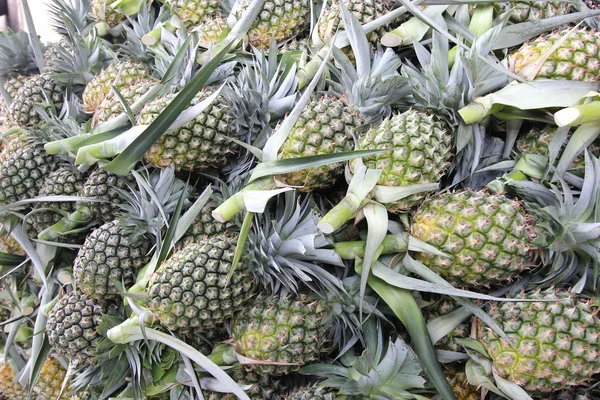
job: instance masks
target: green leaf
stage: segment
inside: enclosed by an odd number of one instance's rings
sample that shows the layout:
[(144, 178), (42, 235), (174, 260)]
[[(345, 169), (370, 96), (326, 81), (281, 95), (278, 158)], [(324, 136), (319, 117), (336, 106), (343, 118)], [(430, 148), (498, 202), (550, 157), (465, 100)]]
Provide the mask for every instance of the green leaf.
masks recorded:
[(181, 112), (187, 108), (197, 93), (202, 89), (212, 73), (219, 65), (231, 47), (227, 45), (223, 50), (201, 68), (198, 72), (183, 89), (145, 131), (137, 138), (114, 160), (105, 167), (105, 169), (119, 175), (126, 175), (133, 169), (135, 165), (151, 147), (171, 125), (177, 118)]

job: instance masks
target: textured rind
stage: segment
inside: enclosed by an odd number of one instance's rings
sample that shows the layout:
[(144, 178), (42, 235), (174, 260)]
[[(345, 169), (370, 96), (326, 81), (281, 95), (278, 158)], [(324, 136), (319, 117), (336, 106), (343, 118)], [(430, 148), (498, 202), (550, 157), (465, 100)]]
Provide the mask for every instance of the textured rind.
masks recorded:
[[(600, 32), (596, 32), (589, 29), (578, 29), (570, 34), (567, 39), (552, 52), (543, 63), (535, 75), (535, 79), (545, 78), (550, 79), (562, 79), (582, 81), (596, 81), (600, 73), (600, 59), (599, 55), (600, 37)], [(509, 69), (518, 74), (528, 67), (535, 63), (550, 49), (568, 33), (567, 29), (542, 35), (534, 40), (525, 44), (517, 51), (508, 57)]]
[(118, 220), (114, 220), (97, 228), (87, 237), (76, 258), (73, 267), (76, 284), (79, 290), (88, 295), (97, 298), (113, 297), (119, 294), (119, 289), (114, 282), (123, 283), (125, 290), (134, 284), (135, 273), (149, 261), (148, 251), (150, 246), (150, 241), (143, 237), (134, 240), (133, 230), (125, 226)]
[[(99, 105), (94, 114), (92, 121), (92, 126), (96, 126), (118, 116), (125, 111), (120, 98), (112, 91)], [(145, 79), (129, 87), (125, 87), (120, 93), (130, 106), (138, 100), (159, 82), (152, 79)]]
[(170, 9), (172, 13), (178, 16), (184, 23), (188, 29), (193, 28), (201, 24), (209, 21), (215, 17), (220, 13), (220, 0), (163, 0), (163, 3)]
[[(251, 45), (258, 48), (265, 49), (269, 47), (273, 37), (277, 43), (290, 38), (302, 32), (307, 26), (308, 18), (310, 14), (310, 4), (309, 0), (266, 0), (263, 5), (254, 23), (248, 32), (248, 40)], [(236, 15), (238, 19), (251, 3), (251, 0), (243, 0), (241, 6)]]
[(493, 3), (496, 14), (502, 14), (508, 11), (512, 11), (510, 13), (509, 21), (513, 23), (518, 23), (530, 21), (539, 21), (537, 20), (563, 15), (568, 13), (572, 6), (570, 2), (560, 1), (538, 0), (534, 2), (528, 1), (498, 1)]
[(91, 14), (93, 19), (98, 22), (103, 21), (107, 23), (110, 27), (114, 27), (120, 23), (125, 20), (125, 15), (122, 13), (112, 8), (111, 5), (114, 2), (111, 0), (91, 0)]
[[(392, 10), (392, 2), (385, 0), (345, 0), (344, 3), (348, 9), (358, 20), (363, 25), (380, 17)], [(317, 28), (320, 39), (325, 43), (329, 42), (333, 37), (338, 29), (342, 29), (344, 26), (340, 11), (339, 3), (328, 1), (327, 9), (321, 15), (317, 24)], [(383, 34), (387, 32), (387, 24), (372, 32), (367, 35), (369, 42), (375, 44)]]
[(5, 399), (12, 400), (27, 400), (28, 397), (27, 394), (21, 385), (17, 382), (15, 380), (14, 374), (12, 369), (9, 364), (0, 363), (0, 399), (3, 395)]
[(560, 299), (559, 301), (539, 302), (509, 302), (491, 305), (487, 312), (513, 342), (514, 348), (502, 339), (489, 328), (480, 323), (477, 337), (493, 361), (494, 369), (500, 376), (520, 385), (529, 392), (544, 393), (565, 389), (569, 389), (589, 383), (592, 375), (600, 372), (600, 320), (597, 316), (598, 310), (592, 307), (587, 300), (579, 299), (567, 292), (550, 289), (520, 296), (529, 299)]
[(34, 144), (23, 139), (13, 139), (19, 141), (15, 143), (15, 148), (10, 151), (5, 151), (2, 157), (0, 168), (0, 204), (6, 204), (18, 201), (37, 197), (41, 188), (44, 177), (48, 174), (57, 166), (53, 156), (47, 154), (42, 146)]
[(248, 367), (255, 371), (276, 376), (299, 370), (302, 365), (318, 358), (328, 351), (329, 347), (327, 337), (328, 325), (326, 321), (327, 312), (322, 306), (319, 300), (311, 300), (305, 295), (291, 296), (284, 298), (276, 296), (270, 296), (260, 293), (247, 309), (237, 314), (232, 323), (232, 330), (233, 342), (237, 353), (252, 359), (295, 364), (293, 365), (265, 365), (255, 364)]
[(476, 386), (469, 384), (464, 365), (451, 365), (446, 368), (445, 374), (448, 381), (451, 385), (452, 390), (456, 397), (456, 400), (480, 400), (482, 395), (480, 390), (478, 390)]
[(109, 94), (112, 88), (115, 83), (115, 79), (119, 76), (119, 80), (116, 86), (119, 91), (137, 84), (143, 80), (146, 80), (149, 73), (142, 64), (129, 61), (125, 61), (115, 64), (111, 64), (92, 79), (86, 86), (82, 96), (83, 100), (83, 107), (85, 112), (90, 113), (94, 113), (101, 103)]
[[(196, 118), (177, 130), (165, 133), (154, 143), (144, 156), (145, 160), (160, 169), (173, 165), (176, 170), (200, 171), (212, 167), (220, 167), (226, 165), (230, 157), (237, 153), (238, 145), (227, 138), (234, 135), (234, 125), (235, 117), (230, 110), (223, 97), (219, 96), (200, 114)], [(175, 97), (177, 93), (172, 93), (146, 104), (137, 118), (137, 123), (141, 125), (150, 125)], [(195, 105), (204, 100), (212, 94), (212, 90), (204, 90), (194, 97), (190, 105)]]
[(533, 266), (531, 238), (533, 226), (529, 216), (523, 211), (519, 203), (500, 195), (489, 194), (485, 192), (462, 191), (460, 192), (439, 194), (426, 199), (413, 216), (411, 234), (445, 253), (447, 257), (421, 252), (417, 253), (417, 259), (450, 282), (462, 286), (488, 286), (508, 281), (516, 277), (523, 271)]
[(86, 180), (83, 189), (84, 196), (94, 198), (100, 201), (91, 201), (84, 203), (90, 210), (95, 220), (103, 222), (109, 222), (115, 219), (122, 211), (118, 205), (124, 201), (116, 189), (124, 190), (128, 187), (127, 183), (130, 178), (125, 178), (104, 170), (98, 168), (91, 172), (89, 176)]
[[(62, 384), (67, 372), (60, 363), (60, 362), (53, 358), (47, 358), (42, 365), (40, 373), (32, 391), (36, 395), (32, 398), (36, 400), (54, 399), (58, 399), (61, 392)], [(69, 391), (69, 387), (67, 384), (65, 392)]]
[(194, 221), (188, 229), (183, 237), (177, 242), (176, 246), (177, 250), (183, 248), (191, 243), (199, 243), (207, 237), (218, 235), (226, 233), (227, 229), (233, 226), (231, 222), (220, 223), (212, 217), (212, 212), (221, 204), (222, 200), (214, 199), (210, 199), (206, 204), (200, 213), (199, 212)]
[(49, 343), (59, 355), (64, 355), (71, 361), (81, 365), (94, 365), (92, 358), (96, 353), (96, 346), (102, 337), (98, 331), (98, 327), (102, 321), (102, 314), (107, 314), (110, 310), (108, 303), (88, 296), (81, 292), (75, 291), (60, 298), (50, 311), (48, 315), (46, 330)]
[(215, 17), (215, 18), (205, 22), (198, 26), (195, 31), (197, 33), (198, 37), (199, 44), (207, 47), (211, 44), (216, 43), (223, 32), (228, 29), (228, 25), (226, 19), (220, 16)]
[(336, 400), (336, 395), (332, 392), (319, 388), (318, 384), (314, 384), (314, 385), (302, 387), (295, 388), (288, 394), (281, 396), (279, 400)]
[[(358, 113), (344, 103), (342, 99), (326, 96), (318, 98), (313, 98), (307, 105), (299, 117), (290, 134), (280, 149), (279, 158), (285, 159), (327, 154), (350, 151), (354, 150), (354, 130), (360, 126), (363, 120)], [(343, 173), (343, 163), (336, 163), (290, 173), (283, 176), (284, 181), (290, 185), (298, 186), (300, 191), (309, 191), (332, 186), (336, 178)]]
[[(363, 161), (366, 167), (383, 170), (377, 185), (396, 187), (418, 184), (438, 183), (448, 168), (451, 154), (451, 135), (445, 128), (444, 124), (433, 115), (415, 110), (410, 110), (385, 120), (379, 125), (372, 128), (359, 139), (359, 150), (372, 150), (391, 149), (392, 151), (365, 157)], [(419, 204), (426, 197), (426, 193), (420, 193), (389, 203), (384, 203), (388, 211), (395, 212), (406, 211)]]
[(230, 319), (236, 311), (240, 310), (250, 298), (255, 284), (252, 275), (240, 265), (228, 282), (228, 277), (235, 252), (235, 241), (223, 236), (212, 236), (198, 243), (192, 243), (175, 253), (161, 265), (153, 275), (149, 284), (148, 306), (158, 317), (163, 325), (173, 330), (184, 331), (203, 331), (210, 330)]
[(33, 127), (38, 125), (43, 121), (36, 109), (35, 104), (48, 104), (53, 105), (56, 111), (59, 112), (63, 105), (66, 87), (56, 82), (52, 79), (50, 73), (45, 73), (30, 77), (23, 86), (18, 89), (17, 93), (12, 100), (10, 111), (10, 119), (22, 127)]

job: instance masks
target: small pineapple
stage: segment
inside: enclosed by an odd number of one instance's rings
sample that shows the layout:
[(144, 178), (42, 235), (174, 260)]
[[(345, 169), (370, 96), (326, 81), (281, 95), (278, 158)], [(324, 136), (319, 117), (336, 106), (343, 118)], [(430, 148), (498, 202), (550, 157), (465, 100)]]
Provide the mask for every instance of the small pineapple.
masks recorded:
[[(512, 72), (519, 74), (525, 74), (533, 79), (543, 78), (550, 79), (562, 79), (593, 82), (597, 80), (600, 73), (600, 60), (598, 56), (598, 48), (600, 44), (600, 33), (587, 28), (582, 28), (571, 32), (564, 30), (542, 35), (530, 42), (526, 43), (519, 49), (508, 56), (508, 65)], [(566, 40), (557, 46), (539, 67), (535, 64), (568, 33)]]
[[(445, 124), (433, 114), (414, 110), (409, 110), (386, 119), (380, 125), (373, 127), (365, 134), (359, 138), (359, 150), (371, 150), (390, 149), (391, 151), (370, 156), (362, 159), (367, 168), (379, 169), (383, 171), (377, 185), (396, 187), (418, 184), (438, 183), (448, 168), (451, 151), (451, 136)], [(426, 195), (419, 193), (391, 203), (384, 203), (389, 212), (406, 212), (416, 205), (420, 204)]]
[[(46, 359), (42, 365), (38, 378), (35, 383), (32, 390), (36, 400), (49, 399), (58, 399), (61, 392), (62, 385), (66, 375), (66, 370), (57, 359), (51, 357)], [(65, 392), (70, 389), (67, 385)]]
[(416, 255), (418, 260), (452, 283), (464, 286), (484, 286), (495, 285), (512, 279), (533, 266), (533, 246), (531, 242), (535, 236), (532, 218), (523, 209), (521, 204), (504, 196), (471, 191), (438, 194), (425, 200), (414, 214), (411, 229), (411, 235), (446, 253), (446, 257), (420, 252)]
[(215, 220), (212, 216), (212, 211), (217, 208), (220, 202), (216, 195), (206, 203), (206, 204), (202, 210), (197, 216), (192, 224), (188, 229), (185, 234), (175, 245), (177, 249), (183, 248), (192, 243), (202, 243), (206, 237), (209, 237), (226, 234), (226, 230), (233, 228), (235, 224), (229, 223), (221, 223)]
[(217, 43), (219, 39), (224, 32), (229, 29), (226, 19), (220, 16), (217, 16), (212, 19), (201, 24), (197, 26), (194, 30), (198, 36), (198, 40), (200, 45), (204, 47), (208, 47), (213, 44)]
[(185, 24), (186, 28), (191, 29), (220, 17), (220, 0), (161, 0), (164, 5)]
[[(122, 104), (121, 99), (116, 93), (110, 92), (97, 108), (93, 116), (92, 125), (96, 126), (113, 118), (116, 117), (125, 111)], [(130, 106), (137, 101), (151, 89), (159, 83), (157, 80), (151, 79), (144, 79), (129, 87), (125, 87), (119, 92)]]
[(494, 3), (494, 9), (497, 15), (510, 11), (509, 21), (513, 23), (518, 23), (538, 20), (563, 15), (568, 13), (572, 7), (572, 3), (562, 1), (548, 0), (526, 1), (499, 1)]
[[(462, 346), (457, 343), (454, 339), (465, 339), (469, 337), (470, 333), (470, 321), (463, 321), (449, 333), (438, 341), (435, 345), (439, 349), (457, 352), (462, 351)], [(429, 322), (435, 319), (446, 315), (459, 308), (458, 304), (452, 299), (443, 298), (430, 305), (424, 312), (425, 321)]]
[(49, 312), (47, 320), (46, 331), (49, 343), (58, 354), (66, 356), (70, 361), (80, 365), (94, 365), (93, 357), (96, 353), (96, 347), (102, 338), (101, 334), (98, 329), (103, 319), (103, 314), (109, 314), (115, 307), (103, 300), (96, 299), (78, 291), (75, 291), (69, 294), (62, 296)]
[(36, 75), (28, 79), (23, 86), (19, 88), (13, 99), (10, 109), (10, 118), (21, 127), (34, 127), (40, 124), (42, 120), (36, 108), (36, 104), (40, 104), (48, 107), (56, 113), (60, 112), (64, 101), (67, 86), (52, 79), (51, 73), (46, 72), (39, 75)]
[(511, 302), (491, 305), (486, 313), (495, 321), (511, 340), (511, 345), (502, 339), (491, 329), (480, 323), (477, 332), (477, 337), (492, 360), (494, 371), (503, 378), (518, 384), (531, 393), (548, 393), (588, 384), (594, 374), (600, 373), (600, 320), (597, 316), (598, 311), (589, 300), (577, 298), (575, 294), (559, 290), (548, 289), (520, 295), (524, 299), (541, 301)]
[(13, 370), (9, 364), (5, 363), (0, 363), (0, 395), (9, 400), (27, 400), (28, 397), (26, 392), (20, 383), (16, 382)]
[(94, 198), (96, 200), (84, 203), (89, 209), (91, 215), (95, 220), (103, 222), (109, 222), (115, 219), (122, 211), (118, 205), (123, 203), (119, 190), (125, 190), (133, 180), (130, 176), (125, 177), (121, 177), (113, 173), (97, 168), (92, 171), (86, 180), (83, 187), (83, 193), (84, 197)]

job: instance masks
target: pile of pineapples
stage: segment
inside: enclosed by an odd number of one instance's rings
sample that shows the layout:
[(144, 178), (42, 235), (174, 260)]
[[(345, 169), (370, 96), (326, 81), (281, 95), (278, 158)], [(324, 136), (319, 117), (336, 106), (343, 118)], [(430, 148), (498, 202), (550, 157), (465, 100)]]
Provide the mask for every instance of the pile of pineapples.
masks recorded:
[(600, 32), (600, 13), (591, 1), (241, 0), (51, 0), (48, 20), (61, 38), (57, 43), (41, 43), (29, 13), (38, 1), (22, 1), (27, 30), (0, 32), (0, 400), (101, 399), (374, 399), (600, 399), (600, 286)]

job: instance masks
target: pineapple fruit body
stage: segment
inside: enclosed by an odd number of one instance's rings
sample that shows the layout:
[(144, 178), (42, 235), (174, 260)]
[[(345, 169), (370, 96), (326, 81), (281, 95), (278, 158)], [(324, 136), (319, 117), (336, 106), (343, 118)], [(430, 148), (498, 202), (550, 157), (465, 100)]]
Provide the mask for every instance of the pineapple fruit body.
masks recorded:
[[(370, 156), (363, 159), (365, 166), (375, 169), (382, 169), (382, 174), (377, 185), (396, 187), (418, 184), (435, 183), (440, 180), (448, 168), (451, 148), (451, 139), (442, 122), (432, 115), (415, 110), (410, 110), (385, 120), (379, 125), (370, 129), (366, 134), (359, 138), (359, 150), (373, 150), (390, 149), (391, 151)], [(422, 201), (427, 195), (419, 193), (391, 203), (384, 203), (388, 211), (395, 212), (407, 211)]]
[(282, 396), (280, 400), (336, 400), (336, 395), (332, 392), (325, 389), (319, 388), (317, 384), (309, 386), (296, 388), (287, 395)]
[[(276, 399), (281, 386), (279, 380), (268, 375), (260, 374), (253, 371), (240, 368), (237, 368), (230, 374), (234, 381), (240, 385), (247, 385), (251, 386), (244, 392), (253, 400)], [(212, 400), (233, 400), (237, 399), (237, 395), (215, 392), (210, 392), (205, 398)]]
[(9, 364), (2, 363), (0, 366), (0, 398), (4, 399), (13, 400), (27, 400), (28, 396), (26, 392), (22, 386), (15, 380), (14, 372)]
[[(118, 116), (125, 111), (120, 98), (112, 91), (100, 104), (96, 110), (93, 117), (92, 124), (94, 126), (100, 125), (100, 124)], [(127, 103), (130, 106), (138, 100), (159, 82), (152, 79), (146, 79), (128, 87), (126, 87), (120, 92)]]
[(559, 299), (551, 302), (509, 302), (491, 306), (487, 313), (502, 329), (513, 343), (509, 344), (489, 328), (481, 324), (477, 334), (479, 340), (493, 361), (494, 369), (500, 376), (518, 384), (531, 393), (544, 393), (586, 385), (591, 379), (592, 375), (600, 372), (600, 320), (597, 316), (597, 310), (591, 306), (589, 301), (578, 299), (567, 292), (549, 289), (522, 296), (528, 299)]
[(283, 297), (264, 294), (260, 293), (253, 301), (247, 309), (237, 314), (232, 323), (233, 342), (237, 353), (252, 359), (283, 363), (287, 363), (291, 365), (269, 365), (255, 364), (250, 367), (257, 372), (276, 376), (299, 370), (302, 365), (317, 359), (330, 350), (330, 344), (328, 340), (328, 324), (326, 319), (328, 312), (320, 300), (312, 300), (305, 295)]
[(522, 209), (520, 204), (503, 196), (490, 194), (484, 192), (462, 191), (453, 193), (443, 193), (427, 199), (413, 215), (411, 234), (445, 253), (447, 257), (421, 252), (417, 254), (417, 259), (450, 282), (462, 286), (487, 286), (509, 281), (533, 266), (532, 248), (533, 228), (530, 218)]
[[(363, 118), (341, 99), (327, 96), (312, 99), (301, 114), (288, 137), (282, 146), (279, 155), (279, 159), (285, 159), (345, 152), (354, 150), (354, 132), (363, 122)], [(308, 191), (332, 186), (336, 178), (343, 173), (343, 163), (335, 163), (287, 174), (283, 177), (286, 183), (294, 186), (298, 186), (299, 190)]]
[(115, 174), (98, 168), (92, 171), (86, 180), (83, 189), (84, 197), (94, 198), (97, 200), (84, 203), (89, 209), (94, 219), (105, 223), (114, 220), (122, 211), (118, 205), (124, 202), (118, 191), (127, 189), (127, 183), (130, 179), (121, 177)]
[(10, 112), (11, 119), (18, 125), (22, 127), (34, 127), (43, 122), (36, 109), (36, 105), (48, 105), (54, 108), (58, 114), (61, 110), (64, 101), (66, 90), (65, 86), (53, 80), (50, 73), (43, 73), (43, 74), (30, 77), (23, 86), (19, 88), (11, 103)]
[(175, 253), (157, 269), (149, 285), (149, 307), (158, 317), (163, 325), (172, 330), (187, 332), (194, 331), (209, 331), (232, 318), (234, 312), (240, 310), (251, 297), (255, 283), (251, 274), (243, 266), (237, 269), (229, 282), (228, 277), (235, 252), (235, 241), (225, 236), (208, 237), (198, 243), (191, 243)]
[(547, 18), (563, 15), (568, 13), (572, 5), (572, 4), (564, 1), (544, 0), (539, 0), (535, 1), (499, 1), (494, 3), (494, 9), (497, 15), (510, 11), (509, 21), (513, 23), (518, 23), (530, 21), (535, 21)]
[(95, 229), (86, 239), (79, 251), (74, 263), (73, 269), (77, 287), (85, 294), (97, 298), (103, 298), (114, 297), (120, 293), (117, 284), (123, 283), (126, 289), (133, 285), (135, 278), (135, 273), (149, 261), (148, 251), (151, 243), (143, 237), (135, 237), (133, 228), (126, 225), (119, 220), (114, 220)]
[(220, 12), (220, 0), (161, 0), (170, 10), (174, 15), (178, 16), (188, 29), (191, 29), (216, 17)]
[[(58, 399), (61, 392), (62, 385), (66, 375), (66, 370), (60, 363), (60, 362), (53, 358), (47, 358), (42, 365), (39, 376), (32, 390), (36, 400), (49, 399)], [(68, 391), (70, 387), (66, 386), (66, 391)]]
[[(212, 104), (195, 118), (184, 126), (171, 132), (164, 133), (145, 155), (145, 160), (158, 168), (163, 169), (170, 165), (174, 165), (176, 170), (200, 171), (212, 167), (220, 167), (228, 164), (228, 158), (236, 153), (238, 146), (227, 138), (234, 134), (233, 128), (235, 117), (226, 104), (223, 97), (219, 96)], [(138, 124), (150, 125), (162, 111), (167, 107), (177, 94), (173, 93), (148, 103), (142, 110), (137, 119)], [(213, 93), (209, 90), (203, 90), (191, 101), (191, 106), (198, 104)]]

